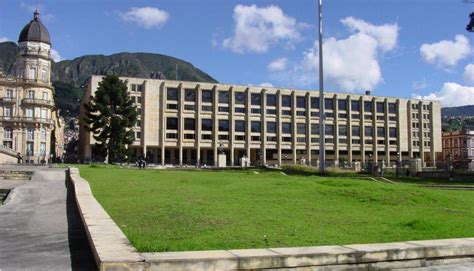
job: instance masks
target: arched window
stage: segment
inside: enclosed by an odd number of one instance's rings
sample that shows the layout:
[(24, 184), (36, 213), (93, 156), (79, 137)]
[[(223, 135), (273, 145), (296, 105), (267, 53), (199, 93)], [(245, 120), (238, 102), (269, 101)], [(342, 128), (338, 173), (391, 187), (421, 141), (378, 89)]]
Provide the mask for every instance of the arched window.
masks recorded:
[(44, 142), (45, 142), (47, 137), (47, 133), (45, 128), (42, 128), (41, 131), (41, 141)]
[(27, 128), (27, 140), (34, 140), (34, 128)]
[(12, 139), (12, 128), (10, 127), (5, 127), (4, 130), (4, 139)]

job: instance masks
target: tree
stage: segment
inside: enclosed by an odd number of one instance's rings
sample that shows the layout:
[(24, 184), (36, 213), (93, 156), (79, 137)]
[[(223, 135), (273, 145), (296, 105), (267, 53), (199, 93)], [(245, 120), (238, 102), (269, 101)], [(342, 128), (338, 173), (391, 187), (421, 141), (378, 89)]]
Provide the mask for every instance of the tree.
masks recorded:
[(126, 84), (115, 75), (107, 75), (100, 83), (94, 97), (92, 97), (89, 103), (85, 105), (86, 115), (85, 120), (87, 124), (86, 129), (93, 133), (93, 137), (97, 142), (93, 147), (93, 153), (96, 159), (100, 157), (104, 158), (108, 156), (108, 162), (110, 163), (123, 161), (127, 152), (126, 146), (132, 144), (134, 140), (134, 133), (131, 128), (135, 125), (137, 118), (137, 112), (133, 103), (128, 94)]

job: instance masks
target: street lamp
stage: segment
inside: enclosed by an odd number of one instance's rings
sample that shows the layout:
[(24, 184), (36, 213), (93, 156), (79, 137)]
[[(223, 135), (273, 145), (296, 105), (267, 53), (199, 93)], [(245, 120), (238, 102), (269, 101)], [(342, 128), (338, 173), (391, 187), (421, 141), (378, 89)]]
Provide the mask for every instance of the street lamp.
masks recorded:
[(322, 19), (322, 0), (319, 0), (318, 10), (319, 30), (319, 90), (319, 125), (320, 135), (319, 146), (320, 174), (323, 174), (325, 170), (325, 130), (324, 119), (325, 115), (324, 110), (324, 93), (323, 86), (324, 88), (323, 79), (323, 47), (322, 34), (323, 30)]

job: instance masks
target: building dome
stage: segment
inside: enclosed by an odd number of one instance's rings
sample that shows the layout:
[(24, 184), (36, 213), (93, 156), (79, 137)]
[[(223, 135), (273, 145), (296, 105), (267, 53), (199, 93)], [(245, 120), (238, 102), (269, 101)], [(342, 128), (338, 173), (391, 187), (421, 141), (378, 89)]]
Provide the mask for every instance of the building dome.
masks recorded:
[(51, 45), (51, 43), (49, 33), (45, 26), (42, 24), (39, 18), (39, 14), (36, 10), (34, 13), (34, 17), (23, 29), (20, 34), (18, 43), (29, 41), (43, 42), (48, 44)]

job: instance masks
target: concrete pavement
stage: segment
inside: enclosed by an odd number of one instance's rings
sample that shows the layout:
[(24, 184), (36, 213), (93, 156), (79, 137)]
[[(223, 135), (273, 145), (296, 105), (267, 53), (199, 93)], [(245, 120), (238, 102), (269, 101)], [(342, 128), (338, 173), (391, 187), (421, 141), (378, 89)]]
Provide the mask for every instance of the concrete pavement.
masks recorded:
[(7, 201), (0, 208), (0, 271), (17, 270), (95, 270), (96, 266), (82, 225), (74, 199), (73, 189), (66, 181), (64, 169), (52, 169), (44, 167), (8, 167), (17, 170), (34, 170), (35, 173), (30, 181), (17, 187), (11, 192)]

